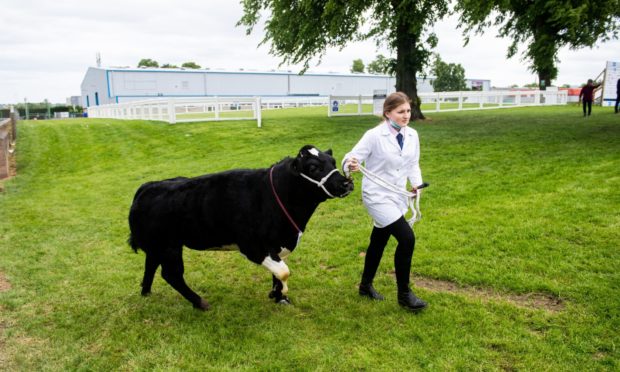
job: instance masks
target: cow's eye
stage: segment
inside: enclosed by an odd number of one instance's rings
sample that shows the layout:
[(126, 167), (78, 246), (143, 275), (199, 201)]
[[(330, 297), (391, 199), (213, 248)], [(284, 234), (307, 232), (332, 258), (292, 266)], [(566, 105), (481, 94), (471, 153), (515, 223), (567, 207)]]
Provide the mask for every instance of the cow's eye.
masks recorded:
[(311, 172), (315, 172), (317, 168), (315, 165), (311, 164), (310, 166), (309, 164), (309, 171)]

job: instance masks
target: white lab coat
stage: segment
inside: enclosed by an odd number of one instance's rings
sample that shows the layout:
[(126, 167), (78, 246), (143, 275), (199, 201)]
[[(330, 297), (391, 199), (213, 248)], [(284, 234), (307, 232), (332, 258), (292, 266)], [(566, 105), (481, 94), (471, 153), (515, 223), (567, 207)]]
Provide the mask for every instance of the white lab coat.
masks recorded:
[[(396, 138), (385, 121), (377, 126), (367, 131), (351, 151), (345, 155), (342, 163), (343, 167), (348, 159), (354, 157), (361, 163), (365, 163), (366, 168), (386, 181), (406, 190), (407, 180), (413, 185), (417, 186), (423, 183), (419, 162), (420, 151), (419, 146), (419, 138), (416, 130), (406, 126), (400, 130), (404, 137), (403, 149), (401, 150)], [(362, 182), (362, 198), (364, 204), (374, 221), (375, 226), (381, 228), (389, 225), (397, 220), (407, 212), (408, 208), (407, 197), (393, 192), (376, 183), (364, 176)]]

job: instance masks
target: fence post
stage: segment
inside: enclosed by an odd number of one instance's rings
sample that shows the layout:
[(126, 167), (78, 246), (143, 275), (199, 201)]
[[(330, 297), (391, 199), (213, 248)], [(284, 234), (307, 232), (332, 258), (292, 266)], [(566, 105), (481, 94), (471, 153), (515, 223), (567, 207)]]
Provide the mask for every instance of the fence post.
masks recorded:
[(176, 117), (175, 108), (174, 104), (172, 100), (168, 100), (167, 102), (168, 114), (168, 121), (171, 125), (172, 124), (176, 123)]
[(10, 106), (10, 114), (9, 116), (11, 120), (12, 128), (12, 143), (14, 144), (16, 143), (17, 135), (17, 122), (19, 115), (18, 111), (16, 114), (14, 106)]
[(332, 95), (329, 95), (328, 98), (327, 110), (328, 112), (328, 117), (331, 117), (332, 115), (331, 109)]
[(219, 120), (220, 108), (219, 104), (219, 100), (217, 96), (215, 98), (215, 120)]
[(9, 134), (10, 128), (7, 126), (10, 125), (10, 119), (5, 120), (0, 122), (0, 179), (8, 178), (9, 176)]
[(463, 108), (463, 91), (461, 91), (459, 92), (458, 103), (458, 110), (462, 110)]
[(436, 98), (436, 111), (440, 111), (440, 95), (441, 94), (437, 93)]
[(361, 93), (358, 97), (358, 115), (361, 116), (362, 112), (362, 97)]
[(258, 128), (261, 128), (262, 126), (262, 116), (261, 107), (262, 109), (261, 102), (261, 98), (260, 96), (255, 98), (255, 114)]

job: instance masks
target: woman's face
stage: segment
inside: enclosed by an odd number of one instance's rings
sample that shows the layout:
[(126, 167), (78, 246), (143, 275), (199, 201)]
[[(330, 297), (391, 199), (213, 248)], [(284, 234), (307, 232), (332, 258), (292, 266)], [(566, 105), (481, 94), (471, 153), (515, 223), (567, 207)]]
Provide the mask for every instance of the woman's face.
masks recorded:
[(401, 127), (406, 127), (410, 121), (411, 115), (411, 111), (410, 104), (406, 102), (397, 107), (391, 111), (385, 113), (386, 116), (391, 120)]

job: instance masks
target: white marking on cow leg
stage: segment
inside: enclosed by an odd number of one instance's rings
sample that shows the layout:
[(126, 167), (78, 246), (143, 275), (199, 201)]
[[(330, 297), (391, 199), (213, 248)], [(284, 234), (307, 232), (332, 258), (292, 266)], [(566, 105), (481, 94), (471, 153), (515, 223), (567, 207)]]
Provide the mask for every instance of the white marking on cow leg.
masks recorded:
[(314, 148), (312, 148), (308, 150), (309, 153), (317, 157), (319, 156), (319, 152), (318, 149)]
[(287, 281), (290, 274), (289, 268), (284, 261), (277, 261), (273, 260), (269, 255), (263, 260), (262, 265), (264, 266), (271, 272), (272, 272), (275, 277), (281, 281), (283, 285), (282, 294), (286, 295), (288, 291)]
[(282, 247), (281, 248), (281, 252), (279, 253), (279, 257), (282, 259), (284, 259), (290, 255), (291, 251), (286, 248)]

